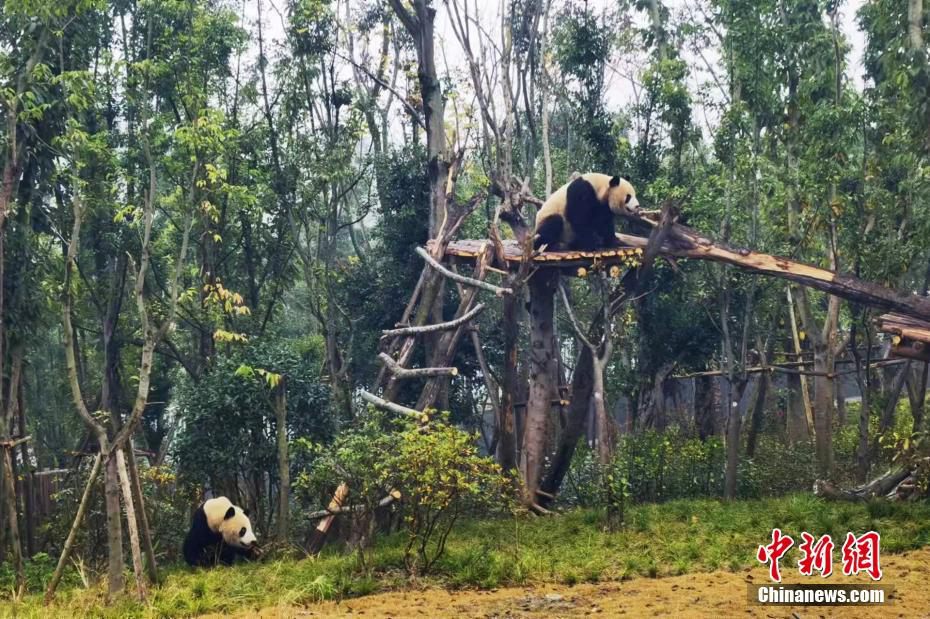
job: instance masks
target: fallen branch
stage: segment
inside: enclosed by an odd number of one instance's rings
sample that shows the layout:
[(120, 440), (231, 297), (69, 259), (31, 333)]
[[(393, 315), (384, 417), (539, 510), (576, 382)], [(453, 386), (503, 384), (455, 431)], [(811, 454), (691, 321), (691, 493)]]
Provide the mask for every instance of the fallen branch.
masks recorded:
[(419, 255), (433, 268), (447, 278), (462, 284), (493, 292), (498, 296), (509, 295), (513, 295), (513, 290), (509, 288), (503, 288), (478, 280), (457, 274), (447, 269), (430, 255), (423, 247), (417, 247), (415, 252)]
[(381, 409), (391, 412), (411, 417), (421, 421), (423, 414), (415, 410), (383, 399), (363, 390), (360, 395), (366, 401)]
[(385, 352), (378, 354), (378, 358), (397, 379), (406, 379), (421, 378), (439, 376), (458, 376), (458, 371), (456, 367), (435, 367), (408, 369), (401, 366)]
[(895, 491), (898, 486), (913, 474), (915, 468), (909, 467), (905, 467), (894, 470), (890, 470), (883, 475), (864, 485), (849, 490), (838, 488), (829, 481), (821, 480), (816, 480), (814, 484), (814, 492), (815, 496), (838, 500), (855, 501), (865, 501), (877, 497), (884, 497)]
[[(340, 514), (352, 512), (360, 512), (365, 510), (368, 506), (363, 505), (341, 506), (332, 507), (332, 505), (326, 509), (310, 513), (307, 517), (308, 520), (316, 520), (330, 516), (334, 516)], [(381, 508), (389, 505), (400, 498), (401, 494), (396, 490), (392, 490), (390, 493), (379, 501), (376, 507)]]
[(382, 331), (381, 339), (405, 335), (413, 335), (429, 333), (440, 331), (451, 330), (471, 320), (481, 313), (487, 307), (482, 304), (478, 304), (464, 315), (456, 319), (445, 322), (429, 325), (406, 327)]

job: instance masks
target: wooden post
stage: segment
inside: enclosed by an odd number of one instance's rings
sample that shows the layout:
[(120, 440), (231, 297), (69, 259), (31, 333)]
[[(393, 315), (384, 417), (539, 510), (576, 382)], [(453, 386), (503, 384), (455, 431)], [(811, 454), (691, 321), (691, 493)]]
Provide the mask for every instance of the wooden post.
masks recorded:
[(557, 354), (554, 335), (554, 296), (557, 289), (559, 275), (556, 269), (540, 269), (529, 279), (530, 307), (530, 340), (529, 387), (521, 461), (521, 470), (525, 486), (525, 502), (531, 506), (535, 505), (544, 456), (544, 451), (550, 420), (550, 409), (555, 390), (554, 382), (557, 378)]

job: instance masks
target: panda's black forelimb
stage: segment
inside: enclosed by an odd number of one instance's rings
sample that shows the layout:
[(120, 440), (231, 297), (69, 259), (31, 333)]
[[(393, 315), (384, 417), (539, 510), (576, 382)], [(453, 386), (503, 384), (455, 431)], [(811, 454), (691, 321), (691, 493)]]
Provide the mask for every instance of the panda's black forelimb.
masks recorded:
[(549, 250), (556, 249), (562, 235), (564, 227), (564, 222), (562, 217), (558, 215), (553, 215), (542, 220), (537, 227), (534, 242), (534, 250), (537, 250), (545, 244)]
[(209, 528), (205, 512), (201, 507), (195, 511), (191, 525), (183, 544), (183, 554), (186, 562), (192, 566), (206, 566), (212, 563), (209, 550), (222, 541), (222, 537), (219, 533), (215, 533)]

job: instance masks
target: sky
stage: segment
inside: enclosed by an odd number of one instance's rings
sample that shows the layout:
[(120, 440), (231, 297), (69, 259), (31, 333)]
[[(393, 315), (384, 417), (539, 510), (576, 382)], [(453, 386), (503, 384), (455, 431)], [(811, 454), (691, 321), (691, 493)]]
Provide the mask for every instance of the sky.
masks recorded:
[[(433, 4), (437, 9), (435, 29), (440, 73), (445, 66), (450, 73), (463, 79), (460, 88), (468, 88), (466, 57), (452, 30), (447, 3), (443, 0), (434, 0)], [(841, 29), (851, 48), (848, 59), (847, 79), (860, 91), (863, 87), (863, 58), (865, 39), (856, 22), (856, 14), (865, 0), (848, 0), (842, 3), (840, 10)], [(265, 37), (273, 42), (281, 42), (284, 34), (283, 22), (286, 0), (242, 0), (242, 9), (247, 28), (251, 29), (253, 43), (257, 46), (256, 22), (258, 1), (263, 3)], [(630, 78), (635, 79), (636, 68), (617, 66), (614, 70), (608, 70), (606, 94), (608, 109), (615, 110), (623, 108), (630, 98), (633, 87)], [(499, 40), (502, 4), (508, 0), (457, 0), (461, 3), (467, 2), (494, 44)], [(691, 69), (688, 86), (693, 93), (712, 80), (704, 62), (716, 65), (719, 61), (718, 49), (709, 48), (702, 51), (703, 59), (691, 50), (683, 50), (683, 56)], [(717, 120), (716, 111), (696, 103), (694, 120), (706, 134), (710, 133)], [(696, 0), (662, 0), (673, 17), (695, 13)], [(602, 10), (615, 4), (616, 0), (587, 0), (587, 5), (596, 10)], [(334, 0), (339, 16), (345, 15), (345, 2), (349, 2), (352, 9), (363, 4), (355, 0)], [(631, 17), (637, 25), (645, 25), (647, 16), (639, 13)], [(571, 0), (552, 0), (556, 8)], [(350, 78), (352, 74), (347, 72), (345, 77)]]

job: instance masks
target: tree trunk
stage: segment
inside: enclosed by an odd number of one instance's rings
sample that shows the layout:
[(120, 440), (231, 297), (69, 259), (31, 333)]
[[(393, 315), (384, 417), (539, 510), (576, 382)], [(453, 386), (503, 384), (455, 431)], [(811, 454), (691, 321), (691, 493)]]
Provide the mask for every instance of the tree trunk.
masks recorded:
[(286, 423), (287, 410), (286, 395), (286, 380), (283, 376), (275, 391), (274, 400), (274, 406), (276, 422), (277, 452), (279, 475), (279, 484), (277, 518), (277, 541), (284, 543), (288, 539), (290, 482), (287, 432)]
[(716, 420), (719, 407), (719, 388), (716, 377), (711, 376), (694, 377), (694, 417), (697, 434), (701, 441), (705, 441), (712, 436), (717, 435), (717, 425)]
[(736, 499), (737, 489), (737, 477), (739, 461), (742, 413), (739, 404), (748, 381), (746, 373), (741, 373), (739, 377), (729, 382), (729, 391), (727, 404), (728, 408), (726, 432), (726, 458), (724, 488), (724, 498), (731, 500)]
[(15, 483), (13, 477), (13, 466), (11, 454), (12, 450), (9, 446), (4, 446), (0, 448), (3, 458), (3, 467), (4, 497), (8, 536), (12, 551), (14, 566), (16, 573), (16, 586), (17, 594), (23, 591), (25, 584), (25, 579), (21, 541), (19, 533), (18, 518), (16, 507), (16, 500)]
[(926, 395), (928, 375), (928, 363), (924, 362), (917, 365), (917, 373), (910, 373), (907, 382), (909, 399), (912, 415), (914, 432), (922, 431), (924, 424), (924, 419)]
[(521, 462), (521, 470), (525, 487), (525, 500), (528, 505), (535, 504), (545, 455), (543, 452), (549, 427), (551, 403), (554, 396), (553, 383), (557, 376), (557, 360), (554, 336), (554, 295), (557, 288), (559, 275), (557, 271), (544, 269), (536, 272), (529, 280), (530, 304), (530, 336), (529, 387)]
[(833, 468), (832, 422), (833, 414), (833, 378), (824, 374), (832, 374), (835, 369), (833, 357), (826, 344), (816, 343), (814, 347), (814, 371), (820, 373), (814, 377), (815, 441), (815, 448), (820, 479), (828, 479), (832, 476)]
[(108, 594), (111, 599), (124, 591), (124, 578), (123, 574), (124, 560), (122, 542), (122, 535), (120, 499), (120, 484), (117, 460), (113, 453), (109, 453), (105, 456), (105, 505), (107, 521), (108, 561)]
[(610, 355), (609, 351), (604, 354), (604, 358), (600, 359), (592, 358), (592, 372), (593, 376), (591, 397), (594, 404), (597, 433), (597, 446), (598, 460), (602, 466), (609, 466), (613, 456), (616, 438), (616, 430), (613, 422), (607, 410), (606, 395), (604, 385), (604, 371), (606, 362)]
[[(26, 532), (26, 556), (30, 557), (36, 552), (35, 529), (35, 492), (34, 488), (35, 480), (27, 442), (23, 442), (21, 446), (21, 454), (24, 470), (24, 517)], [(19, 435), (23, 436), (27, 435), (27, 430), (25, 406), (25, 398), (22, 380), (22, 374), (20, 374), (20, 384), (17, 390), (17, 408)]]
[(746, 451), (747, 458), (754, 458), (759, 434), (762, 428), (766, 401), (771, 380), (771, 375), (768, 371), (759, 375), (757, 379), (757, 386), (756, 395), (752, 410), (749, 430), (747, 438)]
[(911, 361), (907, 361), (898, 371), (892, 383), (885, 406), (883, 410), (879, 425), (879, 434), (884, 434), (894, 426), (895, 422), (897, 405), (900, 399), (901, 393), (910, 372)]
[(117, 449), (115, 455), (126, 516), (129, 537), (132, 562), (139, 600), (144, 602), (146, 598), (145, 578), (136, 517), (136, 511), (134, 506), (130, 481), (122, 449)]
[(134, 505), (138, 507), (137, 513), (142, 542), (142, 546), (146, 561), (146, 566), (151, 583), (159, 583), (156, 558), (153, 545), (151, 531), (145, 508), (144, 498), (132, 441), (131, 440), (125, 454), (128, 467)]
[(520, 326), (519, 319), (519, 305), (524, 295), (513, 294), (505, 297), (503, 301), (502, 325), (504, 344), (504, 363), (500, 405), (499, 438), (497, 449), (497, 460), (505, 471), (517, 469), (517, 449), (515, 417), (515, 397), (519, 380), (518, 367), (519, 339)]
[(923, 0), (908, 0), (908, 39), (912, 50), (921, 50), (923, 47), (923, 38), (922, 34), (923, 26)]
[[(557, 494), (568, 471), (577, 445), (585, 431), (591, 397), (594, 386), (593, 373), (593, 356), (588, 346), (581, 346), (578, 355), (572, 379), (571, 398), (567, 415), (567, 422), (562, 432), (550, 467), (539, 488), (549, 496)], [(542, 501), (544, 507), (550, 504), (550, 499)], [(546, 498), (544, 494), (539, 498)]]

